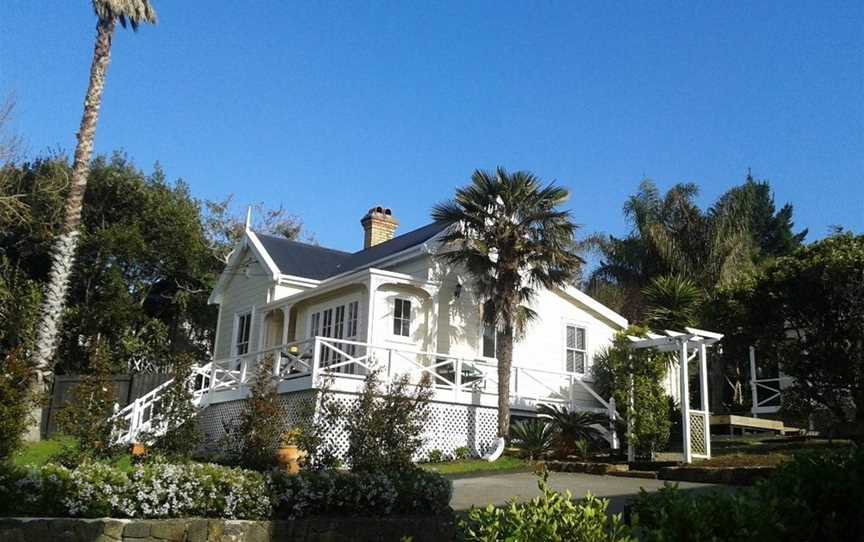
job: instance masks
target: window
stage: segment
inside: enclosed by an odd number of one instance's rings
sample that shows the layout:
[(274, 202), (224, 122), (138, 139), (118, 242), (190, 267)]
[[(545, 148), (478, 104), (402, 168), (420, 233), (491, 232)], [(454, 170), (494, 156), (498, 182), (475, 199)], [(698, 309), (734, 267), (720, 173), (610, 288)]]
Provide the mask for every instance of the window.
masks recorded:
[(235, 345), (235, 355), (244, 355), (248, 353), (251, 333), (251, 313), (246, 313), (237, 316), (236, 336)]
[(394, 303), (393, 334), (398, 336), (409, 337), (410, 335), (411, 311), (411, 302), (408, 300), (396, 298)]
[(567, 324), (566, 327), (566, 341), (565, 348), (566, 372), (585, 373), (586, 371), (587, 352), (586, 347), (586, 332), (585, 328)]
[[(353, 301), (348, 304), (348, 313), (346, 325), (345, 338), (348, 340), (357, 340), (359, 305), (359, 301)], [(350, 344), (345, 346), (344, 351), (353, 357), (356, 355), (358, 345)]]
[(482, 356), (489, 358), (497, 358), (497, 329), (494, 322), (489, 323), (487, 312), (487, 308), (484, 307), (481, 317), (482, 321)]
[(313, 338), (319, 335), (320, 322), (320, 316), (321, 316), (320, 312), (316, 312), (311, 315), (310, 332), (309, 337)]

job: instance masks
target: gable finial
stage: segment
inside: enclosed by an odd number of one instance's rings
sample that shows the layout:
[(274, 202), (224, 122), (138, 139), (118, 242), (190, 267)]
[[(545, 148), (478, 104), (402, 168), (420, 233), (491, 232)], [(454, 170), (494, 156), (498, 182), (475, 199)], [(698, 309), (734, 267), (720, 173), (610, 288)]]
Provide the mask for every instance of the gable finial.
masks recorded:
[(251, 230), (252, 220), (252, 207), (251, 205), (247, 207), (247, 211), (245, 224), (245, 228), (247, 231)]

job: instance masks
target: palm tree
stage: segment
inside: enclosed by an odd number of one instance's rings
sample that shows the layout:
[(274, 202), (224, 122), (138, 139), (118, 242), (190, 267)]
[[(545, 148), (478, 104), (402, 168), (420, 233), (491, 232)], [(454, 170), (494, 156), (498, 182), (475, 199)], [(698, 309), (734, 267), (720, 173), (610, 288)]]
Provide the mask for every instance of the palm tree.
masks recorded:
[(678, 275), (663, 275), (654, 278), (644, 292), (647, 304), (646, 319), (648, 324), (655, 329), (681, 330), (685, 327), (695, 325), (700, 302), (703, 298), (702, 293), (696, 284), (688, 278)]
[(549, 418), (551, 424), (555, 431), (556, 442), (562, 456), (567, 457), (577, 451), (579, 440), (588, 443), (599, 441), (602, 437), (602, 433), (598, 426), (603, 427), (609, 420), (604, 414), (579, 411), (572, 411), (558, 405), (540, 404), (537, 408), (538, 414)]
[(531, 173), (520, 171), (511, 174), (499, 167), (495, 173), (475, 171), (469, 185), (458, 189), (453, 200), (435, 206), (432, 213), (433, 219), (455, 225), (446, 231), (442, 240), (447, 248), (439, 256), (449, 263), (463, 266), (473, 280), (476, 291), (484, 304), (484, 320), (497, 328), (498, 388), (498, 435), (504, 438), (508, 435), (510, 425), (509, 392), (514, 340), (534, 314), (527, 306), (540, 288), (560, 287), (571, 280), (583, 261), (573, 252), (575, 226), (568, 211), (558, 209), (569, 196), (567, 189), (552, 184), (544, 185)]
[(156, 24), (156, 14), (148, 0), (93, 0), (92, 4), (97, 18), (96, 37), (88, 88), (85, 98), (83, 115), (77, 137), (69, 192), (66, 201), (63, 220), (52, 255), (52, 266), (42, 308), (33, 365), (38, 374), (37, 385), (47, 385), (52, 373), (53, 359), (69, 281), (78, 242), (83, 200), (93, 152), (93, 145), (114, 31), (118, 21), (125, 29), (127, 21), (134, 31), (142, 22)]

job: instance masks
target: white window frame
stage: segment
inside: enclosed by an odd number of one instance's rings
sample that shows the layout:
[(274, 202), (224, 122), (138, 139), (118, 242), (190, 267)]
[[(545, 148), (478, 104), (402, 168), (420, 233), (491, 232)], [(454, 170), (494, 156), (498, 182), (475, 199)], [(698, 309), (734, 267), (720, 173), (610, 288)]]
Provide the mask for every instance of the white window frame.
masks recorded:
[[(413, 309), (414, 309), (412, 299), (403, 297), (396, 297), (393, 301), (391, 316), (390, 328), (392, 336), (400, 340), (410, 340), (412, 331)], [(404, 307), (407, 302), (408, 308), (408, 313), (406, 317), (404, 314)], [(401, 306), (400, 314), (397, 316), (397, 306)], [(399, 324), (399, 331), (397, 334), (396, 326), (398, 320)], [(406, 327), (407, 323), (407, 335), (402, 333)]]
[[(253, 311), (244, 311), (246, 312), (235, 313), (232, 340), (232, 354), (236, 356), (246, 355), (250, 352), (251, 344), (252, 329)], [(245, 341), (240, 341), (241, 335), (245, 327)], [(244, 319), (247, 319), (245, 326), (244, 324)]]
[(497, 360), (497, 351), (498, 347), (497, 342), (498, 336), (497, 327), (494, 331), (493, 338), (493, 356), (486, 356), (485, 347), (485, 338), (487, 326), (483, 309), (481, 305), (479, 327), (479, 350), (478, 354), (480, 358), (492, 360)]
[[(589, 354), (588, 325), (582, 322), (569, 321), (565, 321), (563, 328), (563, 368), (565, 372), (583, 375), (588, 374), (591, 364), (591, 360)], [(583, 371), (569, 371), (568, 355), (571, 351), (583, 354)], [(567, 339), (568, 328), (575, 328), (574, 337), (574, 346), (570, 348)], [(583, 333), (583, 348), (578, 348), (578, 335), (580, 329)]]

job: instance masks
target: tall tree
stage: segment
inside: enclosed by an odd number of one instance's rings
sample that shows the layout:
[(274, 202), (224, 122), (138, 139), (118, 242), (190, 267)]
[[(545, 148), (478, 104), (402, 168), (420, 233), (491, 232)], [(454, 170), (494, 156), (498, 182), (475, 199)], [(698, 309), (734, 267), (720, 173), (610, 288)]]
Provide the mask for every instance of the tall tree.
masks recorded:
[(117, 21), (125, 28), (127, 21), (135, 31), (141, 22), (156, 24), (156, 12), (147, 0), (93, 0), (93, 6), (97, 19), (95, 44), (82, 119), (78, 133), (69, 191), (66, 203), (65, 214), (53, 253), (50, 278), (44, 299), (33, 363), (39, 375), (38, 381), (44, 381), (50, 377), (59, 328), (78, 241), (83, 200), (93, 151), (93, 145), (107, 69), (109, 63), (112, 40)]
[(583, 261), (573, 252), (575, 226), (568, 211), (559, 209), (569, 196), (567, 189), (552, 184), (544, 185), (531, 173), (521, 171), (510, 173), (499, 167), (496, 172), (474, 171), (470, 185), (457, 189), (454, 200), (434, 206), (432, 219), (453, 224), (441, 240), (448, 246), (440, 256), (451, 264), (463, 266), (475, 284), (476, 290), (489, 310), (484, 310), (484, 317), (498, 329), (498, 435), (507, 437), (510, 423), (509, 393), (514, 341), (520, 326), (532, 318), (533, 313), (527, 306), (535, 296), (539, 288), (559, 287), (571, 281)]

